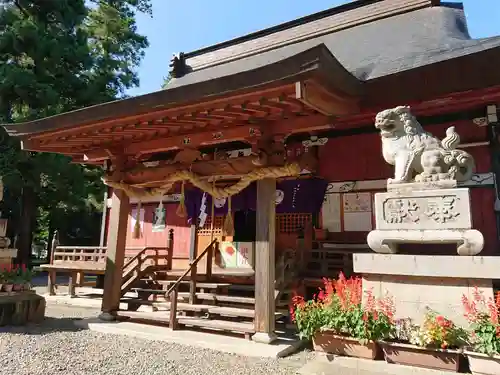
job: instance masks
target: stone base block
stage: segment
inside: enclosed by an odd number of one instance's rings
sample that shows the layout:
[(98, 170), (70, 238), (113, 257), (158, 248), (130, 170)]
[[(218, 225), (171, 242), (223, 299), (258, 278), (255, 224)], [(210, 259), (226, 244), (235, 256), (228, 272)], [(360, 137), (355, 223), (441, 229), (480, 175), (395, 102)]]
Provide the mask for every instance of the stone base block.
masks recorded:
[(385, 254), (396, 254), (398, 251), (398, 244), (407, 243), (419, 243), (440, 244), (457, 243), (457, 254), (464, 256), (473, 256), (479, 254), (482, 250), (484, 246), (484, 238), (481, 232), (475, 229), (463, 230), (453, 230), (449, 229), (447, 230), (374, 230), (369, 233), (367, 237), (367, 242), (370, 248), (378, 253)]
[(493, 297), (492, 279), (497, 278), (500, 261), (500, 257), (475, 257), (399, 255), (358, 254), (354, 255), (354, 271), (363, 275), (363, 288), (365, 292), (371, 290), (377, 298), (389, 295), (394, 299), (397, 318), (411, 318), (420, 323), (428, 307), (444, 315), (458, 324), (465, 325), (464, 311), (461, 300), (463, 295), (470, 297), (476, 287), (483, 293), (486, 298)]
[(11, 325), (22, 325), (32, 322), (36, 323), (40, 322), (44, 319), (46, 304), (45, 298), (32, 292), (21, 292), (17, 293), (0, 293), (0, 326)]
[(277, 335), (273, 332), (267, 333), (261, 332), (257, 332), (251, 337), (254, 342), (266, 344), (270, 344), (277, 340)]
[(470, 193), (468, 188), (424, 189), (418, 184), (406, 184), (406, 188), (397, 189), (375, 194), (375, 210), (376, 226), (375, 230), (369, 233), (367, 240), (369, 246), (376, 252), (386, 254), (397, 253), (398, 244), (413, 243), (445, 244), (456, 243), (458, 255), (472, 256), (480, 253), (484, 245), (483, 235), (478, 231), (472, 228), (472, 218), (470, 204)]

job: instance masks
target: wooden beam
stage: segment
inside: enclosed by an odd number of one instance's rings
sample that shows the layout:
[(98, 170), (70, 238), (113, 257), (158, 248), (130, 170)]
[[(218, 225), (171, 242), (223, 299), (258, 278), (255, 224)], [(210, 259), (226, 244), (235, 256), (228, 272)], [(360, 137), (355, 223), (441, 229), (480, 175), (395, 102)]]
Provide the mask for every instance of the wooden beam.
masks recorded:
[(103, 320), (114, 320), (119, 307), (121, 294), (122, 279), (128, 224), (128, 217), (130, 210), (130, 203), (129, 198), (123, 190), (113, 189), (112, 204), (109, 223), (109, 234), (108, 239), (106, 267), (104, 283), (104, 290), (100, 318)]
[(347, 115), (359, 112), (359, 106), (356, 99), (339, 95), (329, 91), (314, 81), (310, 80), (296, 82), (296, 89), (295, 98), (310, 107), (325, 115), (334, 115), (338, 116), (343, 115)]
[(275, 327), (275, 295), (274, 291), (275, 277), (275, 202), (276, 180), (269, 178), (257, 181), (256, 233), (256, 240), (254, 253), (255, 257), (255, 319), (254, 321), (256, 334), (252, 337), (255, 342), (270, 343), (276, 340)]
[[(239, 140), (243, 140), (251, 135), (251, 129), (257, 128), (257, 125), (237, 125), (230, 128), (214, 127), (209, 131), (198, 132), (181, 135), (150, 140), (142, 142), (135, 142), (131, 143), (124, 148), (124, 153), (128, 155), (139, 157), (144, 154), (150, 154), (163, 152), (175, 149), (179, 149), (187, 146), (192, 147), (197, 147), (214, 143), (229, 142)], [(100, 148), (86, 153), (87, 160), (100, 160), (106, 158), (106, 152)], [(222, 133), (223, 138), (214, 138), (215, 133)]]
[[(256, 130), (261, 131), (261, 125), (242, 125), (232, 124), (226, 128), (219, 126), (214, 126), (209, 132), (206, 128), (203, 132), (188, 133), (184, 135), (180, 135), (154, 139), (140, 142), (133, 142), (127, 145), (124, 149), (123, 153), (139, 158), (143, 155), (156, 153), (183, 148), (187, 146), (195, 148), (205, 145), (229, 142), (241, 140), (242, 141), (252, 137)], [(330, 129), (334, 127), (332, 118), (324, 115), (313, 115), (309, 116), (302, 116), (291, 119), (277, 121), (265, 124), (266, 134), (278, 134), (287, 136), (291, 134), (305, 132), (324, 130)], [(101, 161), (107, 158), (107, 152), (100, 147), (99, 149), (90, 150), (85, 153), (85, 157), (87, 161)], [(224, 137), (214, 139), (214, 133), (222, 133)], [(189, 144), (184, 143), (188, 138)]]

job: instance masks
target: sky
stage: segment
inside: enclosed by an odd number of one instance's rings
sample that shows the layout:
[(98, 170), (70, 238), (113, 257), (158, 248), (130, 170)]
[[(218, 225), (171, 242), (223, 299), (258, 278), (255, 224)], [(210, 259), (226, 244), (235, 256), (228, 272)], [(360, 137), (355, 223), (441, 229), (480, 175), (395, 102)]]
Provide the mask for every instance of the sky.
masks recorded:
[[(127, 93), (134, 96), (160, 90), (164, 77), (168, 74), (170, 59), (174, 53), (192, 51), (282, 23), (323, 10), (349, 2), (336, 0), (239, 0), (235, 1), (223, 0), (153, 0), (153, 16), (138, 15), (138, 31), (149, 38), (150, 45), (139, 69), (140, 87), (131, 90)], [(448, 2), (462, 2), (468, 19), (469, 31), (472, 37), (479, 38), (500, 35), (500, 0), (465, 0)]]

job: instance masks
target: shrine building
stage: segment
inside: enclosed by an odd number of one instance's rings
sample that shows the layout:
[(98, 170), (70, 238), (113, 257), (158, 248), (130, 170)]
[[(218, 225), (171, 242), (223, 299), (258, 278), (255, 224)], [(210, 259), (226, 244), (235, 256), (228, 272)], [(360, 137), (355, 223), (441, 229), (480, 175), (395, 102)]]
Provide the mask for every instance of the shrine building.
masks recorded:
[[(359, 0), (195, 51), (175, 54), (171, 62), (171, 80), (165, 89), (25, 123), (3, 125), (11, 136), (21, 139), (23, 150), (67, 155), (76, 163), (103, 166), (109, 196), (103, 216), (103, 243), (88, 256), (88, 249), (75, 250), (76, 256), (57, 257), (66, 251), (61, 243), (46, 270), (70, 273), (73, 281), (78, 275), (71, 265), (78, 261), (82, 272), (104, 274), (103, 319), (125, 318), (169, 323), (172, 328), (189, 327), (238, 332), (265, 342), (274, 341), (275, 326), (285, 321), (292, 291), (317, 287), (323, 277), (336, 277), (339, 271), (352, 275), (352, 254), (371, 251), (366, 244), (367, 233), (374, 227), (373, 198), (376, 192), (384, 191), (393, 168), (382, 159), (380, 136), (373, 124), (377, 111), (407, 104), (424, 128), (442, 140), (448, 127), (453, 125), (461, 138), (460, 147), (472, 155), (476, 162), (475, 175), (461, 186), (471, 187), (473, 226), (482, 232), (486, 243), (481, 255), (499, 255), (499, 206), (500, 150), (498, 117), (500, 98), (500, 37), (472, 39), (468, 31), (463, 5), (432, 0)], [(454, 250), (444, 245), (432, 249), (433, 254), (454, 254)], [(137, 312), (140, 305), (158, 305), (158, 312)], [(430, 249), (409, 245), (404, 251), (421, 253)], [(120, 301), (129, 304), (127, 311), (119, 310)]]

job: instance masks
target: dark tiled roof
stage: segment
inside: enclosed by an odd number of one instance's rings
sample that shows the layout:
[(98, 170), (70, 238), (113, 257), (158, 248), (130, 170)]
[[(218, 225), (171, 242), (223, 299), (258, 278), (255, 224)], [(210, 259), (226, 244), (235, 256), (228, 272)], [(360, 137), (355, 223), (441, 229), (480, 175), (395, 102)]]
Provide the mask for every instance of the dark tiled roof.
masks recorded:
[[(200, 100), (277, 81), (289, 81), (314, 70), (327, 79), (325, 83), (351, 88), (347, 92), (367, 89), (363, 82), (370, 81), (375, 84), (382, 77), (393, 76), (401, 72), (419, 72), (418, 68), (423, 68), (439, 62), (450, 61), (462, 57), (461, 61), (468, 60), (463, 56), (478, 57), (481, 63), (488, 52), (500, 52), (500, 37), (475, 40), (469, 37), (464, 12), (460, 5), (447, 5), (428, 7), (322, 35), (229, 62), (195, 70), (180, 78), (173, 79), (165, 90), (103, 104), (27, 123), (4, 125), (9, 134), (17, 136), (114, 118), (118, 116), (129, 116), (177, 106), (181, 103)], [(484, 87), (489, 84), (494, 85), (500, 82), (500, 75), (493, 80), (486, 77), (478, 84)], [(451, 79), (456, 81), (456, 76), (449, 76), (442, 87), (446, 93)], [(472, 73), (476, 69), (473, 63), (469, 69), (461, 70), (460, 75)], [(457, 81), (454, 90), (469, 89)], [(212, 49), (226, 48), (222, 45)], [(319, 61), (314, 68), (310, 65)]]
[(464, 11), (461, 7), (449, 4), (436, 7), (431, 7), (418, 10), (335, 32), (230, 62), (194, 71), (180, 78), (172, 80), (167, 88), (173, 88), (231, 75), (277, 62), (309, 49), (323, 42), (340, 63), (349, 71), (360, 80), (369, 80), (478, 52), (500, 46), (500, 37), (496, 37), (476, 40), (470, 38), (467, 28)]

